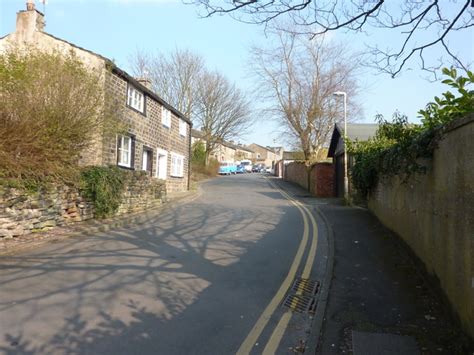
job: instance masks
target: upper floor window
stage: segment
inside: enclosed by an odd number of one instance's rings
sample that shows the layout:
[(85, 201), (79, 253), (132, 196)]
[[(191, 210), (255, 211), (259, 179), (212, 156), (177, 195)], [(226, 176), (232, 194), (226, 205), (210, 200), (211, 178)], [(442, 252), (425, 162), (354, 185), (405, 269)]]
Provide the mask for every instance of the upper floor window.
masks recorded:
[(162, 106), (162, 124), (167, 127), (171, 127), (171, 114), (170, 110), (169, 110)]
[(180, 119), (179, 122), (179, 133), (180, 135), (185, 137), (187, 133), (187, 124), (184, 120)]
[(144, 113), (144, 94), (136, 89), (132, 86), (129, 85), (128, 87), (127, 102), (128, 106), (132, 107), (133, 108), (142, 113)]

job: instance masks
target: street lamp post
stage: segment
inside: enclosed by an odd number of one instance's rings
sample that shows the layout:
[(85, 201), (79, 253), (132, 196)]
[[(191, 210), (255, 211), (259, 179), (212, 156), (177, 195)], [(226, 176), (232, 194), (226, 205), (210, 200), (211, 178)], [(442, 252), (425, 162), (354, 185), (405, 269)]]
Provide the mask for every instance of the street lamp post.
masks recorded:
[(347, 202), (348, 200), (348, 169), (347, 144), (346, 146), (347, 138), (347, 96), (346, 92), (341, 91), (337, 91), (332, 95), (339, 96), (343, 96), (344, 102), (344, 197)]

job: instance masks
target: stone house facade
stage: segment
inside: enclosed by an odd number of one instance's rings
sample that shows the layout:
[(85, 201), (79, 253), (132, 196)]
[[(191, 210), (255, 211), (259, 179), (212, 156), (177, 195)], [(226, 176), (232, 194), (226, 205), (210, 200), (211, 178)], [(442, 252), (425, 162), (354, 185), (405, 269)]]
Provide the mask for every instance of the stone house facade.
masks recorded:
[(122, 168), (132, 170), (145, 170), (150, 176), (166, 181), (166, 192), (185, 191), (189, 186), (191, 134), (191, 121), (152, 91), (147, 80), (134, 78), (105, 57), (48, 34), (44, 30), (44, 15), (35, 9), (34, 1), (28, 0), (27, 10), (17, 12), (16, 31), (0, 38), (0, 54), (12, 48), (32, 48), (44, 51), (58, 51), (62, 53), (74, 53), (88, 68), (101, 74), (105, 92), (111, 95), (121, 112), (121, 116), (127, 125), (127, 132), (110, 139), (97, 138), (94, 145), (82, 154), (81, 165), (117, 165)]
[(253, 143), (246, 147), (253, 151), (254, 151), (253, 158), (256, 164), (262, 164), (268, 167), (274, 168), (275, 164), (282, 159), (283, 151), (283, 147), (264, 147), (257, 144)]

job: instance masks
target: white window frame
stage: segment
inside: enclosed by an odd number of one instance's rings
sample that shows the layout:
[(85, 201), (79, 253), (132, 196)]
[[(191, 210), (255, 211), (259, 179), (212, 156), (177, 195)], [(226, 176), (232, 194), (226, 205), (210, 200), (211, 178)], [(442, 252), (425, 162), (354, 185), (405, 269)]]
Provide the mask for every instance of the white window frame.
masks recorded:
[(171, 111), (163, 106), (162, 107), (162, 124), (167, 127), (170, 128), (171, 126)]
[[(117, 163), (120, 166), (124, 167), (131, 168), (132, 158), (132, 137), (128, 136), (119, 135), (118, 137), (117, 135), (117, 152), (118, 156)], [(128, 157), (128, 163), (125, 163), (124, 155), (125, 153)], [(125, 144), (125, 139), (128, 139), (128, 144)], [(124, 147), (127, 146), (126, 148)]]
[(171, 167), (170, 176), (175, 177), (184, 177), (184, 163), (185, 159), (183, 155), (171, 152)]
[(187, 133), (187, 124), (183, 119), (179, 119), (179, 134), (184, 137), (186, 137)]
[[(167, 178), (167, 172), (168, 152), (165, 150), (157, 148), (156, 151), (156, 172), (155, 177), (159, 179), (166, 180)], [(164, 157), (162, 161), (164, 163), (160, 165), (160, 157)]]
[(144, 94), (131, 85), (128, 86), (127, 100), (127, 104), (131, 107), (142, 113), (144, 113), (144, 104), (145, 98)]

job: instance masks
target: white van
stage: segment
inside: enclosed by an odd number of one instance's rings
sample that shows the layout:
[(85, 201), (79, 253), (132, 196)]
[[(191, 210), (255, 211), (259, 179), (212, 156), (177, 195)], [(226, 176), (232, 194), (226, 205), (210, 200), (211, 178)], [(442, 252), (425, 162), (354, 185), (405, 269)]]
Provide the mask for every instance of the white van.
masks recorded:
[(243, 160), (240, 162), (240, 166), (241, 165), (244, 167), (245, 171), (251, 173), (252, 171), (252, 164), (251, 160)]

